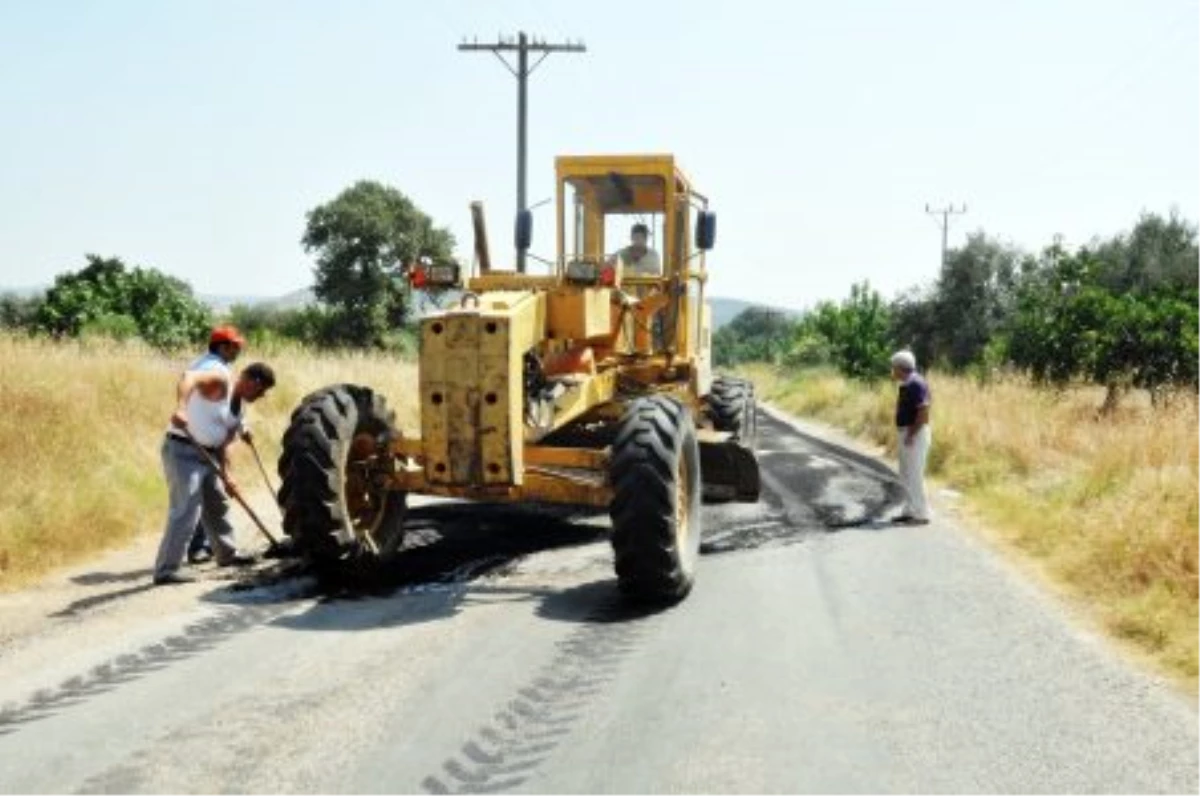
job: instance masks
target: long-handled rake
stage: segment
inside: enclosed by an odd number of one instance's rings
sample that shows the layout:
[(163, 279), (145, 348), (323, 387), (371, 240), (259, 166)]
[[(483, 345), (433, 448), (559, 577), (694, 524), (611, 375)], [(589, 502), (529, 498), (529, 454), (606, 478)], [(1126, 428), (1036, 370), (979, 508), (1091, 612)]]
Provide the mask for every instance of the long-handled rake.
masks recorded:
[[(252, 508), (245, 500), (237, 490), (230, 488), (228, 480), (223, 469), (210, 452), (199, 443), (187, 428), (182, 428), (183, 432), (195, 448), (214, 469), (225, 486), (227, 491), (245, 511), (258, 529), (266, 538), (270, 545), (268, 555), (275, 551), (279, 551), (283, 549), (280, 543), (268, 529)], [(254, 457), (258, 458), (257, 450)]]

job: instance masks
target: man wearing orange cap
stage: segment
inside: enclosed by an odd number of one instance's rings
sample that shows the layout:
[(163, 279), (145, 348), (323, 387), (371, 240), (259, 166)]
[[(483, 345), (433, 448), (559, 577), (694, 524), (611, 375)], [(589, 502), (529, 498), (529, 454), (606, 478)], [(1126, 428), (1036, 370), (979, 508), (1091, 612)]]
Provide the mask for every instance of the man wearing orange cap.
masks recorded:
[(238, 553), (232, 527), (227, 518), (229, 492), (237, 489), (227, 470), (226, 446), (240, 433), (245, 436), (244, 416), (247, 405), (254, 402), (274, 386), (274, 373), (263, 363), (252, 363), (235, 380), (230, 365), (239, 354), (245, 342), (234, 327), (224, 326), (212, 330), (208, 353), (189, 364), (177, 385), (176, 408), (171, 417), (162, 451), (163, 465), (169, 488), (170, 502), (165, 530), (154, 567), (154, 583), (164, 585), (191, 581), (178, 571), (189, 540), (199, 531), (213, 549), (219, 566), (243, 566), (253, 563), (254, 558)]
[(239, 554), (236, 548), (233, 529), (228, 519), (228, 496), (240, 494), (228, 470), (227, 448), (241, 430), (246, 407), (265, 395), (275, 384), (274, 372), (265, 363), (253, 363), (243, 370), (235, 381), (227, 371), (214, 370), (185, 372), (177, 389), (178, 399), (162, 446), (162, 461), (169, 489), (169, 508), (163, 537), (155, 563), (154, 584), (161, 585), (191, 582), (190, 578), (179, 573), (187, 544), (198, 522), (202, 523), (214, 548), (218, 566), (244, 566), (254, 563), (254, 557)]
[(235, 361), (245, 345), (245, 341), (235, 326), (229, 325), (224, 325), (213, 328), (210, 336), (208, 353), (195, 360), (188, 370), (201, 368), (210, 360), (229, 366)]
[[(195, 360), (187, 367), (186, 372), (220, 369), (230, 372), (233, 364), (245, 346), (245, 341), (236, 327), (232, 325), (223, 325), (214, 328), (210, 335), (208, 352)], [(196, 564), (207, 562), (213, 558), (212, 546), (202, 523), (198, 523), (195, 529), (187, 550), (187, 559), (189, 563)]]

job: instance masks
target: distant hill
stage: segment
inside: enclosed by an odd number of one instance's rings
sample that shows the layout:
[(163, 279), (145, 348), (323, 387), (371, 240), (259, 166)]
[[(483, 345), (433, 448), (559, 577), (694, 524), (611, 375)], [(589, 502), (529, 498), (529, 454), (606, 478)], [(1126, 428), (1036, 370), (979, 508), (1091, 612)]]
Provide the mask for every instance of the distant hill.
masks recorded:
[[(262, 298), (238, 301), (233, 303), (252, 303), (275, 309), (290, 309), (299, 308), (313, 304), (315, 300), (311, 289), (300, 289), (275, 298), (267, 299)], [(738, 299), (715, 297), (710, 299), (713, 311), (714, 327), (719, 328), (731, 321), (744, 310), (754, 306), (763, 307), (764, 305)], [(768, 307), (793, 317), (800, 314), (794, 311)]]
[(714, 297), (710, 299), (712, 307), (714, 329), (718, 329), (730, 322), (745, 310), (754, 307), (774, 310), (792, 318), (798, 317), (800, 313), (796, 311), (778, 308), (738, 299)]
[[(298, 309), (316, 303), (312, 288), (302, 288), (274, 297), (247, 295), (224, 295), (198, 294), (197, 298), (218, 313), (226, 312), (235, 304), (258, 306), (277, 310)], [(739, 299), (716, 297), (710, 298), (713, 312), (714, 328), (719, 328), (727, 324), (743, 311), (751, 307), (765, 307), (765, 305)], [(25, 298), (35, 296), (45, 292), (45, 287), (0, 287), (0, 295), (7, 294)], [(796, 311), (766, 306), (792, 317), (800, 315)]]
[(46, 291), (46, 287), (0, 287), (0, 295), (13, 296), (22, 299), (27, 299), (42, 296)]
[(303, 288), (285, 294), (276, 298), (263, 301), (264, 305), (272, 309), (282, 310), (287, 309), (299, 309), (316, 303), (315, 296), (311, 288)]
[(309, 305), (315, 301), (311, 289), (300, 289), (279, 296), (273, 297), (242, 295), (218, 295), (200, 294), (196, 297), (208, 306), (215, 312), (225, 312), (235, 305), (258, 306), (273, 309), (296, 309)]

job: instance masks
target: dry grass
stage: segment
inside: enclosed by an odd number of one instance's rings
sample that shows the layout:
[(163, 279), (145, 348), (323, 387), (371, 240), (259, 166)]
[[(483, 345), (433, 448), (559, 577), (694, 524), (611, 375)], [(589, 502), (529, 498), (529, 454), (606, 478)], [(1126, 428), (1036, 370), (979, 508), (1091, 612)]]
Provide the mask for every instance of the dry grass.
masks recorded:
[[(173, 400), (175, 379), (192, 352), (168, 357), (139, 346), (98, 343), (56, 344), (0, 335), (0, 407), (0, 463), (6, 476), (0, 483), (0, 589), (11, 589), (46, 571), (123, 542), (138, 533), (160, 533), (167, 498), (158, 454)], [(389, 357), (365, 354), (328, 354), (284, 349), (251, 352), (246, 361), (262, 358), (276, 369), (279, 386), (250, 410), (250, 418), (272, 478), (279, 441), (293, 407), (308, 391), (339, 381), (371, 385), (389, 397), (402, 427), (414, 427), (417, 407), (408, 397), (415, 391), (416, 366)], [(252, 488), (262, 479), (243, 445), (232, 462), (242, 484)]]
[[(969, 506), (1003, 543), (1035, 559), (1046, 573), (1073, 594), (1113, 634), (1136, 644), (1172, 673), (1188, 679), (1194, 689), (1197, 673), (1198, 445), (1197, 402), (1187, 399), (1168, 409), (1153, 410), (1140, 396), (1131, 396), (1113, 417), (1096, 416), (1104, 394), (1096, 389), (1079, 389), (1056, 395), (1016, 381), (982, 386), (968, 379), (934, 376), (933, 444), (929, 470), (935, 478), (965, 494)], [(894, 453), (892, 421), (894, 386), (864, 387), (827, 372), (783, 375), (765, 368), (750, 369), (763, 397), (797, 414), (812, 416), (843, 428)]]

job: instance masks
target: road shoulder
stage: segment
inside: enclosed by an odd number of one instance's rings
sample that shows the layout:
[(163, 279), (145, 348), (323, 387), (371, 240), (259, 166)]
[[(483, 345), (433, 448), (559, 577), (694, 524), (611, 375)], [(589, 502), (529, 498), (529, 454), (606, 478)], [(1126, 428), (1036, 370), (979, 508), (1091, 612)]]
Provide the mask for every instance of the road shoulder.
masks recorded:
[[(1007, 543), (1002, 536), (972, 512), (967, 498), (934, 479), (928, 479), (929, 501), (936, 525), (961, 534), (965, 539), (996, 559), (1007, 571), (1015, 586), (1035, 595), (1050, 610), (1063, 617), (1077, 639), (1115, 654), (1157, 684), (1166, 686), (1188, 698), (1194, 709), (1198, 682), (1163, 670), (1154, 659), (1130, 642), (1110, 635), (1089, 605), (1048, 573), (1040, 563)], [(841, 449), (841, 461), (850, 466), (867, 470), (877, 475), (885, 471), (895, 479), (895, 466), (885, 450), (856, 438), (833, 426), (794, 415), (773, 405), (760, 404), (760, 410), (794, 428), (809, 441), (833, 448), (833, 456)]]

